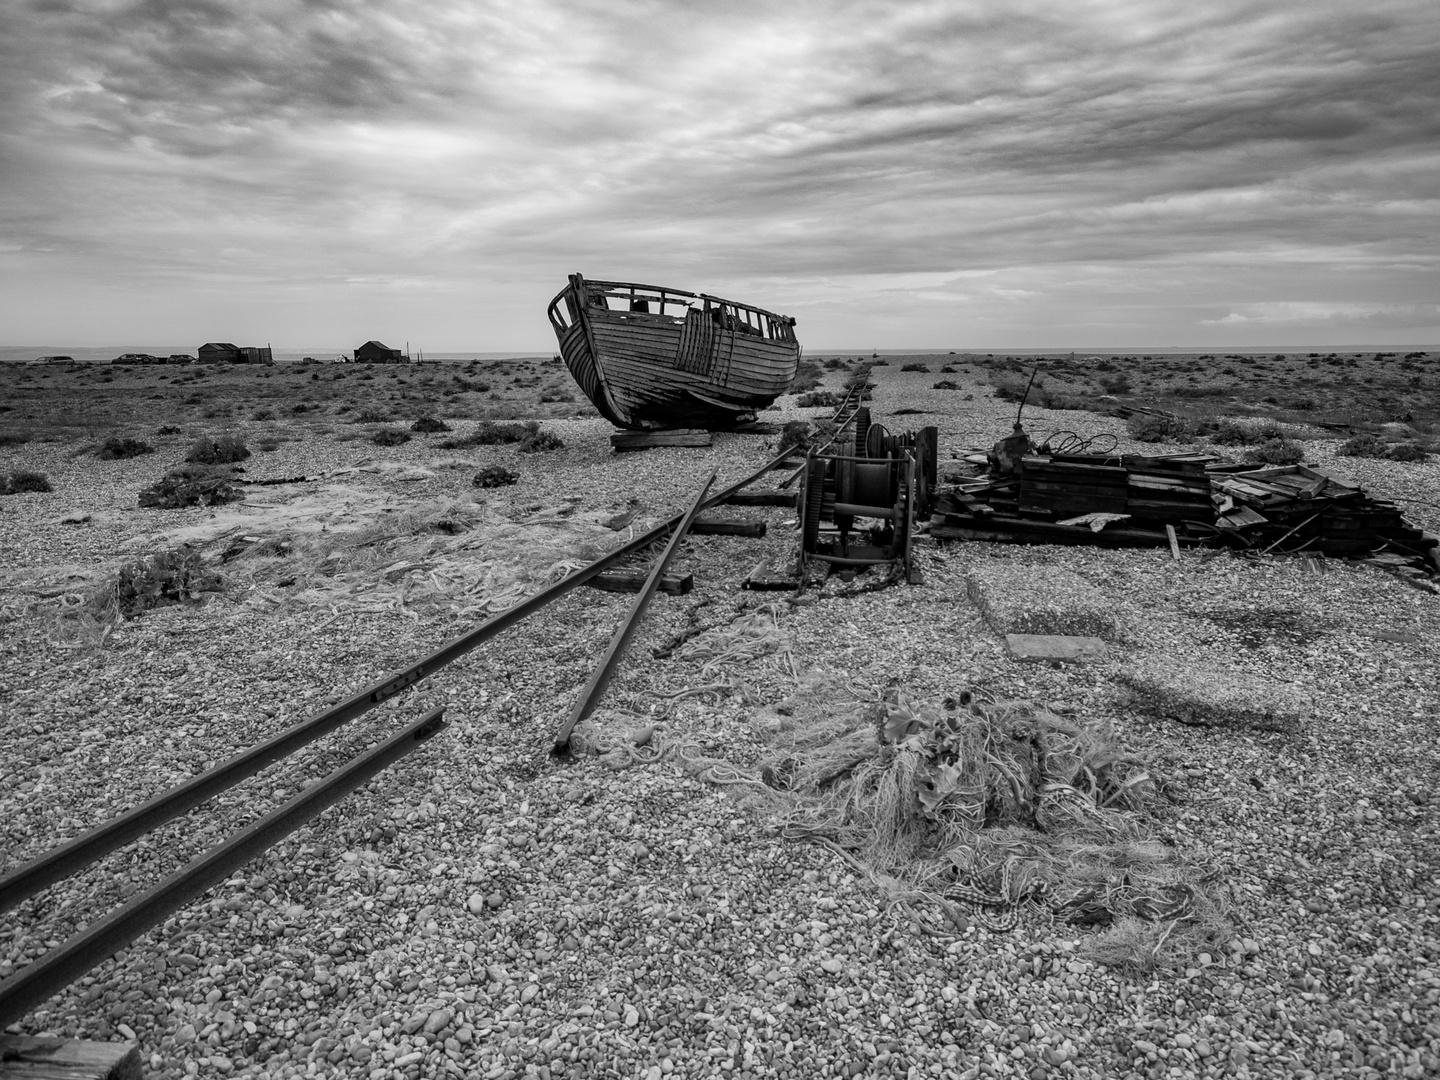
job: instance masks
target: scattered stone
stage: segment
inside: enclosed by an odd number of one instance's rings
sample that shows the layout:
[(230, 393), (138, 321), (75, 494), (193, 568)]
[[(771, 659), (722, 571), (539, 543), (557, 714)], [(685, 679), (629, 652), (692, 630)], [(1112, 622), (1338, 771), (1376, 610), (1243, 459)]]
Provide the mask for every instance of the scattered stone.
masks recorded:
[(1005, 639), (1010, 656), (1018, 662), (1097, 662), (1105, 659), (1107, 652), (1106, 643), (1097, 636), (1006, 634)]

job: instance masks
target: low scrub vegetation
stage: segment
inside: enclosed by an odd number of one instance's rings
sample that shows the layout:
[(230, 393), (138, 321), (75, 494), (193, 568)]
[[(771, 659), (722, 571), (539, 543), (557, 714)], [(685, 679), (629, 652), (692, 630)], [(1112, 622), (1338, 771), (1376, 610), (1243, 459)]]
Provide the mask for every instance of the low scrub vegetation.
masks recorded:
[(498, 422), (486, 419), (479, 421), (474, 429), (469, 432), (441, 441), (437, 446), (447, 449), (459, 449), (482, 445), (499, 445), (518, 444), (518, 449), (523, 452), (541, 452), (563, 448), (564, 443), (558, 436), (542, 429), (536, 420), (528, 420), (520, 423)]
[(495, 465), (487, 467), (479, 472), (475, 477), (473, 482), (475, 486), (483, 488), (493, 488), (512, 485), (518, 481), (519, 475), (502, 466)]
[(39, 493), (47, 493), (54, 490), (46, 474), (26, 469), (18, 469), (0, 476), (0, 494)]
[(1134, 413), (1126, 421), (1127, 432), (1137, 441), (1149, 443), (1190, 441), (1195, 436), (1195, 424), (1187, 418), (1169, 415), (1156, 415), (1144, 413)]
[(1241, 421), (1226, 419), (1218, 421), (1208, 437), (1215, 445), (1232, 446), (1244, 446), (1253, 445), (1269, 440), (1283, 440), (1286, 436), (1285, 432), (1279, 424), (1273, 421)]
[(1290, 465), (1300, 463), (1304, 457), (1304, 450), (1299, 444), (1284, 438), (1268, 438), (1261, 443), (1247, 454), (1248, 460), (1271, 465)]
[(22, 445), (30, 441), (30, 434), (21, 432), (0, 432), (0, 448)]
[(930, 370), (926, 364), (915, 362), (903, 364), (900, 371), (905, 372), (913, 372), (928, 373)]
[(127, 459), (153, 453), (155, 449), (152, 445), (141, 440), (127, 437), (111, 437), (106, 439), (95, 455), (102, 460), (110, 460)]
[(420, 417), (412, 423), (410, 431), (425, 434), (452, 431), (451, 427), (438, 418), (429, 415)]
[(804, 449), (809, 443), (811, 432), (811, 425), (805, 421), (792, 421), (785, 424), (781, 432), (777, 447), (777, 453), (783, 453), (791, 449)]
[(191, 463), (172, 470), (150, 487), (139, 493), (138, 504), (143, 507), (166, 509), (182, 508), (196, 505), (215, 506), (242, 500), (245, 494), (243, 488), (236, 484), (233, 471), (223, 466)]
[(797, 400), (796, 405), (800, 408), (822, 407), (829, 408), (837, 408), (843, 400), (843, 396), (832, 391), (818, 390), (809, 393), (801, 394)]
[(174, 550), (153, 554), (121, 567), (114, 579), (103, 586), (91, 599), (100, 616), (112, 613), (131, 619), (156, 607), (199, 601), (204, 593), (219, 591), (223, 583), (219, 574), (205, 565), (197, 552), (186, 546)]
[(823, 370), (820, 364), (810, 360), (801, 360), (796, 375), (787, 389), (786, 393), (803, 393), (814, 390), (820, 385), (823, 374)]
[(518, 446), (519, 451), (523, 453), (548, 452), (564, 448), (564, 442), (552, 432), (541, 429), (536, 421), (527, 421), (525, 425), (526, 433), (521, 439)]
[(1339, 447), (1338, 453), (1342, 455), (1406, 462), (1426, 461), (1429, 455), (1425, 447), (1416, 441), (1388, 442), (1372, 434), (1353, 436)]
[(409, 442), (412, 437), (409, 432), (395, 428), (380, 428), (371, 435), (370, 441), (378, 446), (386, 447), (399, 445)]
[(243, 439), (238, 435), (227, 433), (219, 436), (201, 435), (191, 445), (186, 456), (186, 462), (200, 464), (230, 464), (248, 459), (251, 455)]

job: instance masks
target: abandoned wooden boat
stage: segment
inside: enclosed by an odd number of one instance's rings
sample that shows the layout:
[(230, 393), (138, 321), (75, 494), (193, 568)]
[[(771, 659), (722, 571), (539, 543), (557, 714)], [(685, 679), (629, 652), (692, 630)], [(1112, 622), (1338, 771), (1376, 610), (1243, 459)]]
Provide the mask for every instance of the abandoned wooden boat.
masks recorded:
[(619, 427), (639, 430), (684, 427), (729, 427), (745, 423), (787, 389), (797, 373), (800, 353), (792, 318), (717, 297), (642, 284), (587, 280), (573, 273), (566, 288), (553, 299), (547, 311), (564, 360), (577, 383), (604, 417)]

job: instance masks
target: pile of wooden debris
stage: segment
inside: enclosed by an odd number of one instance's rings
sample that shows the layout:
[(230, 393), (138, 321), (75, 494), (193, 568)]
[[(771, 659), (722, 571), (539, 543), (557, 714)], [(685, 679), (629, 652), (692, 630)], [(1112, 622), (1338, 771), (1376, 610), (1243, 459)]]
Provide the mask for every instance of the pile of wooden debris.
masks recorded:
[(1330, 556), (1374, 561), (1415, 580), (1440, 578), (1440, 539), (1411, 525), (1394, 504), (1370, 497), (1364, 491), (1302, 465), (1260, 468), (1197, 452), (1157, 456), (1030, 453), (1007, 460), (993, 458), (990, 472), (960, 481), (937, 497), (930, 532), (935, 538), (1112, 546), (1219, 545), (1252, 552)]

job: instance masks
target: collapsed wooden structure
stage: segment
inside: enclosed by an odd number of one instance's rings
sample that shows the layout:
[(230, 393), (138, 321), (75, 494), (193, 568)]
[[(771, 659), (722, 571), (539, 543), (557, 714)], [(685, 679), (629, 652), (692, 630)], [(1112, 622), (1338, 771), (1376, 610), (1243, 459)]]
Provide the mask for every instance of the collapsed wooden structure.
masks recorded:
[(1043, 454), (1020, 455), (1009, 475), (998, 472), (961, 481), (935, 501), (930, 533), (934, 538), (1117, 546), (1166, 546), (1173, 531), (1177, 544), (1222, 546), (1247, 551), (1368, 559), (1427, 577), (1440, 572), (1440, 539), (1409, 524), (1397, 506), (1301, 464), (1263, 468), (1230, 462), (1210, 454), (1131, 455)]

